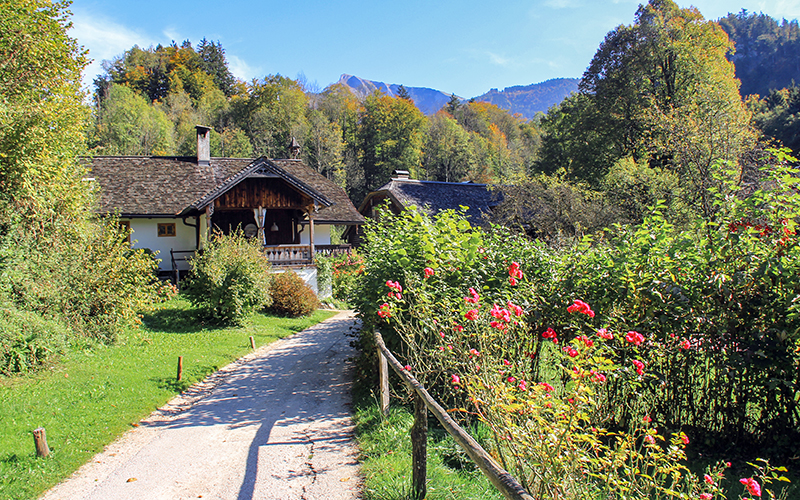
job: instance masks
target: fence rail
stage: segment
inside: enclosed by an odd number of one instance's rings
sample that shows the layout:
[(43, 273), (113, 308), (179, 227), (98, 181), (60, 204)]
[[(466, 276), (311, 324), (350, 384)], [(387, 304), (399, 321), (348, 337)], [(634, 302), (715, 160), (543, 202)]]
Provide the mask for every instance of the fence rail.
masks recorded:
[(374, 336), (378, 349), (381, 399), (382, 411), (388, 410), (388, 365), (395, 371), (414, 393), (415, 411), (415, 422), (411, 432), (413, 465), (412, 470), (412, 487), (414, 498), (423, 500), (426, 495), (426, 452), (425, 445), (427, 438), (427, 409), (434, 415), (444, 428), (467, 454), (494, 486), (509, 500), (535, 500), (511, 474), (506, 471), (465, 431), (449, 415), (429, 394), (425, 388), (403, 366), (386, 346), (380, 333), (376, 329)]

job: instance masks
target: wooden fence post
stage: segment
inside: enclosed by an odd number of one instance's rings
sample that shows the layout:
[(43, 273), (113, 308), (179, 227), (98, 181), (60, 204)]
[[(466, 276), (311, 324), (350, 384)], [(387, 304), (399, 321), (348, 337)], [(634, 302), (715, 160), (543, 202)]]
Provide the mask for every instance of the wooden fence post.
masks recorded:
[(37, 457), (46, 457), (50, 454), (50, 450), (47, 442), (45, 429), (42, 427), (37, 428), (32, 431), (36, 450)]
[(427, 460), (427, 435), (428, 427), (427, 416), (428, 410), (421, 396), (414, 391), (414, 410), (415, 420), (410, 432), (412, 444), (412, 495), (415, 500), (421, 500), (425, 498), (427, 493), (427, 472), (426, 468)]
[[(397, 359), (386, 346), (379, 331), (375, 330), (374, 335), (377, 346), (393, 369), (415, 394), (415, 416), (419, 415), (418, 401), (422, 403), (434, 416), (496, 488), (509, 500), (535, 500), (510, 473), (505, 470), (482, 448), (478, 442), (458, 425), (441, 405), (434, 400), (427, 391)], [(413, 480), (414, 494), (418, 494), (416, 488), (418, 484), (415, 467)], [(412, 434), (412, 454), (416, 450)], [(412, 432), (417, 426), (417, 422), (421, 420), (417, 416)], [(424, 489), (421, 497), (417, 496), (414, 498), (424, 498)]]
[(255, 341), (253, 336), (250, 336), (249, 339), (252, 350), (256, 348)]
[(389, 409), (389, 392), (388, 361), (379, 348), (377, 350), (378, 355), (379, 375), (380, 408), (383, 415), (388, 417)]
[(182, 379), (183, 365), (183, 357), (179, 355), (178, 360), (177, 370), (176, 379), (177, 381), (181, 381)]

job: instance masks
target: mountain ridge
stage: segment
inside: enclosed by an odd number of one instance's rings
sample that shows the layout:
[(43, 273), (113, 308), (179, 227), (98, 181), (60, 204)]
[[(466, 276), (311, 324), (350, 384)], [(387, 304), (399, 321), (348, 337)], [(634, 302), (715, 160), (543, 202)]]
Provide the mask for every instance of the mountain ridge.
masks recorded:
[[(512, 114), (518, 114), (527, 119), (532, 119), (539, 112), (545, 112), (551, 107), (559, 103), (571, 93), (577, 91), (579, 78), (554, 78), (539, 83), (507, 87), (502, 90), (492, 89), (485, 93), (472, 99), (479, 102), (488, 102), (508, 111)], [(415, 105), (426, 115), (434, 114), (450, 101), (452, 95), (435, 89), (423, 87), (410, 87), (404, 86)], [(378, 90), (389, 96), (396, 97), (401, 85), (371, 80), (348, 74), (342, 74), (337, 83), (345, 86), (358, 96), (364, 97)], [(468, 99), (457, 96), (462, 102)]]

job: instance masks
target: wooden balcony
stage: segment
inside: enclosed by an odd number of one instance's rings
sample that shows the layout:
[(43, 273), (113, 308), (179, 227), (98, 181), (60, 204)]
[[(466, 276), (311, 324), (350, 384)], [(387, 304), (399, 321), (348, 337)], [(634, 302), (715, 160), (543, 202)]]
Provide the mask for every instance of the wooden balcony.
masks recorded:
[(311, 249), (310, 245), (269, 245), (264, 247), (264, 253), (270, 263), (276, 266), (284, 266), (308, 264), (312, 264), (311, 253)]
[[(307, 265), (312, 264), (310, 245), (269, 245), (264, 247), (264, 252), (270, 263), (276, 266)], [(343, 245), (315, 245), (315, 254), (329, 256), (334, 255), (349, 254), (351, 250), (351, 245), (347, 244)]]

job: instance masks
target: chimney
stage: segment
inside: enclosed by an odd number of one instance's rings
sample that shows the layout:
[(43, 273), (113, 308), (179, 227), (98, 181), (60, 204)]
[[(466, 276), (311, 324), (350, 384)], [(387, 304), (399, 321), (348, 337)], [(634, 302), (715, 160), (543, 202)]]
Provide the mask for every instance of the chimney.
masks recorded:
[(197, 162), (199, 166), (210, 166), (210, 132), (211, 128), (206, 126), (196, 125), (197, 137)]
[(290, 156), (290, 158), (297, 159), (299, 156), (301, 147), (294, 137), (292, 137), (291, 140), (289, 148)]
[(398, 180), (408, 180), (410, 177), (409, 171), (405, 170), (395, 170), (393, 179)]

